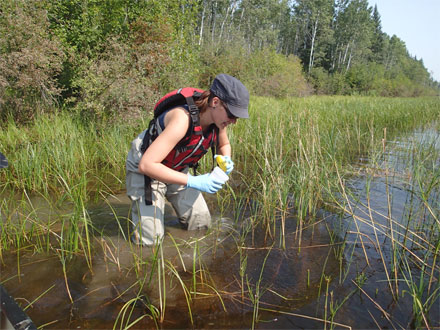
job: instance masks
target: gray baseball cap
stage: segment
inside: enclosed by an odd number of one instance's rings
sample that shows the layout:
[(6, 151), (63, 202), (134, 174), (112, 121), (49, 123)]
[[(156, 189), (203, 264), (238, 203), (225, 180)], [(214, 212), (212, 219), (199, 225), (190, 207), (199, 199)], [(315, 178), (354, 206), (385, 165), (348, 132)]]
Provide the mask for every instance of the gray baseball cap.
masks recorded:
[(229, 111), (235, 116), (239, 118), (249, 118), (248, 110), (249, 100), (249, 93), (246, 87), (236, 78), (226, 74), (218, 74), (215, 78), (210, 89), (211, 92), (227, 105)]

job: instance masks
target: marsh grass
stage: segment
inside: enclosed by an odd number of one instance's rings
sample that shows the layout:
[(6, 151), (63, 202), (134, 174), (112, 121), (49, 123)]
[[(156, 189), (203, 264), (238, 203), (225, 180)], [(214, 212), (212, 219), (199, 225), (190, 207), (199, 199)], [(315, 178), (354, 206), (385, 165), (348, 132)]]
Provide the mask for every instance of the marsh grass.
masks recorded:
[[(370, 261), (366, 246), (372, 246), (379, 256), (390, 292), (397, 302), (404, 293), (413, 296), (414, 325), (429, 326), (428, 312), (439, 298), (439, 186), (439, 152), (434, 142), (421, 149), (416, 141), (404, 153), (412, 166), (404, 170), (412, 194), (405, 213), (406, 221), (394, 218), (391, 192), (387, 190), (387, 214), (374, 210), (370, 204), (368, 183), (365, 201), (360, 200), (346, 185), (347, 180), (358, 174), (352, 165), (361, 157), (367, 157), (373, 164), (366, 182), (379, 175), (389, 179), (394, 175), (393, 164), (387, 164), (385, 174), (378, 166), (388, 151), (387, 142), (399, 135), (436, 122), (440, 115), (440, 101), (434, 98), (394, 99), (359, 97), (312, 97), (303, 99), (284, 99), (252, 98), (250, 108), (250, 119), (241, 121), (229, 131), (236, 166), (226, 187), (217, 196), (217, 207), (221, 216), (231, 216), (235, 225), (242, 227), (233, 234), (238, 260), (237, 274), (240, 290), (237, 301), (252, 307), (252, 328), (258, 324), (260, 311), (269, 310), (288, 315), (299, 315), (278, 309), (260, 307), (265, 288), (261, 287), (264, 266), (272, 248), (286, 249), (286, 224), (294, 215), (296, 219), (295, 239), (301, 253), (303, 228), (314, 223), (318, 211), (323, 208), (339, 215), (339, 231), (330, 226), (333, 251), (340, 263), (340, 284), (348, 278), (352, 263), (346, 261), (347, 256), (353, 255), (355, 244), (360, 245), (367, 267)], [(131, 140), (146, 126), (146, 122), (133, 126), (122, 124), (85, 123), (65, 113), (55, 115), (38, 117), (33, 125), (21, 128), (9, 121), (0, 132), (0, 150), (7, 155), (10, 167), (0, 171), (1, 213), (0, 256), (10, 251), (16, 252), (19, 270), (21, 251), (51, 252), (58, 256), (63, 267), (66, 287), (69, 293), (66, 267), (72, 256), (82, 255), (93, 273), (94, 250), (98, 245), (106, 254), (110, 263), (120, 264), (108, 244), (92, 244), (93, 238), (102, 235), (91, 223), (88, 207), (90, 202), (124, 190), (125, 159)], [(157, 326), (166, 320), (169, 281), (178, 283), (186, 300), (190, 322), (194, 325), (193, 312), (194, 302), (201, 297), (212, 296), (219, 300), (226, 311), (223, 295), (229, 295), (214, 283), (208, 266), (203, 263), (203, 254), (217, 249), (217, 242), (208, 250), (201, 250), (202, 241), (180, 242), (171, 238), (176, 257), (173, 262), (164, 255), (161, 243), (152, 255), (129, 243), (133, 261), (132, 269), (137, 277), (137, 294), (123, 305), (114, 324), (115, 328), (127, 329), (143, 321), (145, 316), (135, 317), (134, 311), (140, 303)], [(346, 326), (335, 321), (338, 312), (352, 295), (338, 299), (333, 296), (332, 284), (323, 265), (318, 302), (324, 294), (324, 308), (316, 319), (328, 326)], [(269, 248), (258, 281), (251, 283), (248, 276), (248, 257), (246, 244), (255, 245), (254, 234), (260, 228), (264, 229), (264, 242), (258, 243)], [(43, 221), (32, 207), (31, 197), (37, 194), (56, 206), (69, 204), (69, 212)], [(131, 230), (123, 228), (121, 219), (112, 210), (123, 238), (128, 239)], [(144, 299), (145, 291), (155, 289), (159, 298), (156, 303)], [(192, 263), (188, 268), (182, 258), (183, 251), (192, 248)], [(209, 157), (204, 157), (200, 172), (207, 171), (213, 166)], [(371, 238), (362, 233), (362, 225), (374, 230)], [(358, 282), (354, 281), (356, 291), (367, 295)], [(391, 257), (382, 239), (391, 242)], [(360, 215), (354, 208), (360, 205), (366, 212)], [(380, 224), (374, 219), (381, 216), (388, 221)], [(347, 214), (353, 227), (345, 224)]]
[[(343, 192), (346, 177), (351, 175), (351, 164), (362, 155), (375, 159), (384, 152), (382, 149), (384, 141), (404, 132), (437, 120), (440, 105), (433, 99), (414, 100), (363, 98), (312, 98), (297, 100), (280, 100), (276, 101), (257, 97), (251, 105), (251, 119), (241, 122), (230, 132), (237, 168), (232, 174), (242, 184), (236, 187), (234, 196), (228, 193), (230, 200), (237, 200), (237, 196), (246, 196), (256, 204), (254, 212), (255, 217), (266, 229), (266, 240), (275, 240), (275, 224), (281, 221), (281, 234), (278, 240), (280, 246), (285, 247), (284, 222), (287, 215), (294, 212), (298, 218), (297, 227), (297, 238), (300, 246), (304, 224), (313, 222), (317, 210), (324, 205), (333, 209), (333, 203), (327, 203)], [(357, 239), (363, 247), (365, 237), (358, 235)], [(384, 130), (388, 133), (388, 137), (384, 136)], [(338, 206), (338, 210), (346, 210)]]
[(25, 127), (18, 127), (13, 122), (9, 122), (0, 135), (0, 146), (7, 155), (13, 165), (6, 171), (2, 171), (2, 186), (13, 187), (33, 193), (38, 192), (46, 195), (62, 198), (65, 193), (79, 195), (88, 200), (101, 190), (108, 191), (114, 189), (119, 190), (124, 182), (125, 168), (125, 156), (132, 132), (128, 125), (119, 125), (107, 126), (90, 123), (84, 123), (65, 112), (50, 116), (42, 115), (36, 119), (33, 125)]

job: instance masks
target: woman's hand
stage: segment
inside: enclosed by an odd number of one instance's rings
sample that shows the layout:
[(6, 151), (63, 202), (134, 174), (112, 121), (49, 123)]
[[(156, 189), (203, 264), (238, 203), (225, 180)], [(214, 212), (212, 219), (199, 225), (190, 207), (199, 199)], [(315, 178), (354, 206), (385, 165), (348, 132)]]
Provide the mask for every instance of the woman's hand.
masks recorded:
[(219, 165), (225, 172), (225, 173), (229, 175), (232, 171), (234, 168), (234, 163), (230, 157), (231, 156), (215, 155), (214, 157)]
[(222, 186), (223, 182), (218, 180), (218, 179), (213, 178), (209, 173), (203, 175), (193, 176), (189, 174), (188, 175), (187, 187), (196, 189), (200, 191), (205, 192), (212, 194), (216, 192), (220, 189), (222, 188)]

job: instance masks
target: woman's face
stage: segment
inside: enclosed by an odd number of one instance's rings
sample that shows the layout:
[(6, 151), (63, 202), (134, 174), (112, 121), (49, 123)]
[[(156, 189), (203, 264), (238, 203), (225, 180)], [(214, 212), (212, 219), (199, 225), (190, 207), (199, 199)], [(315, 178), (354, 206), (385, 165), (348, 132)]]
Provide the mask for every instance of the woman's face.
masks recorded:
[(231, 124), (235, 124), (238, 118), (233, 115), (228, 109), (226, 104), (216, 97), (214, 97), (213, 102), (213, 109), (214, 113), (213, 114), (214, 122), (217, 126), (219, 128), (224, 128)]

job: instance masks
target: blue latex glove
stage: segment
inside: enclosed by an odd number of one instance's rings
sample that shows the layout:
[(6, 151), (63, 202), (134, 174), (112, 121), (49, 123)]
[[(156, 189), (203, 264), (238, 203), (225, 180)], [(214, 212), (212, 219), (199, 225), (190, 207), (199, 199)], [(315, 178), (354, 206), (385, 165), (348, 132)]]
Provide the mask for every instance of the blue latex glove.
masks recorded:
[(234, 168), (234, 163), (230, 157), (228, 156), (218, 155), (214, 155), (214, 158), (217, 159), (216, 157), (221, 157), (224, 164), (226, 168), (227, 169), (224, 169), (226, 174), (229, 175), (232, 171)]
[(194, 176), (193, 176), (189, 174), (188, 175), (187, 187), (193, 188), (203, 192), (206, 192), (212, 194), (216, 192), (220, 189), (222, 188), (222, 182), (212, 178), (209, 174), (210, 173), (202, 175)]

